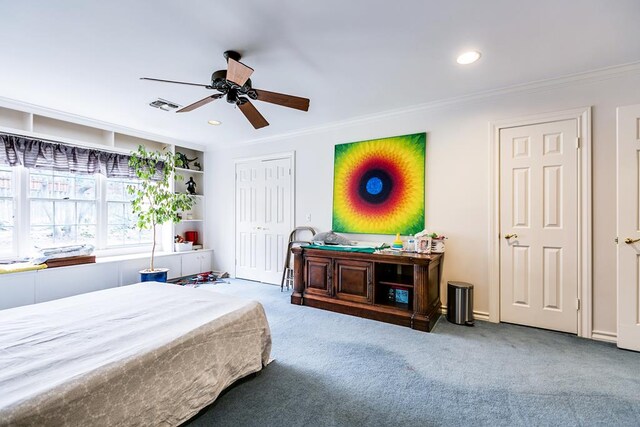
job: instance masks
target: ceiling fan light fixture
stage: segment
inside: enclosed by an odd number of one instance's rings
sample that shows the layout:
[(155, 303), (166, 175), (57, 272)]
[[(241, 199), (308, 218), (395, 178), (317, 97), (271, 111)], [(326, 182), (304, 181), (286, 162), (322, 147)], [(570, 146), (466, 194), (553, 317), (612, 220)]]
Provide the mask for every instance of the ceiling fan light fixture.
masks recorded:
[(467, 65), (475, 62), (481, 57), (481, 53), (478, 51), (469, 51), (461, 54), (457, 57), (457, 63), (463, 65)]
[[(214, 71), (211, 76), (211, 84), (204, 84), (144, 77), (140, 78), (144, 80), (202, 87), (217, 92), (181, 108), (176, 104), (161, 100), (151, 103), (150, 105), (164, 110), (168, 108), (176, 109), (176, 113), (189, 112), (224, 97), (227, 102), (236, 106), (256, 130), (269, 125), (268, 121), (258, 111), (251, 101), (259, 101), (307, 112), (309, 108), (309, 99), (265, 90), (253, 89), (250, 77), (254, 72), (253, 68), (239, 62), (240, 54), (234, 51), (225, 51), (224, 56), (227, 61), (227, 69)], [(216, 126), (222, 123), (217, 120), (208, 120), (208, 124)]]

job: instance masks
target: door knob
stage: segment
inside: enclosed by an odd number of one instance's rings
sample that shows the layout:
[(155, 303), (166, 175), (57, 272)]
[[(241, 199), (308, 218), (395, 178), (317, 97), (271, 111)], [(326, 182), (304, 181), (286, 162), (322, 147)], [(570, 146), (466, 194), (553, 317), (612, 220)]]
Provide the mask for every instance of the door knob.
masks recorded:
[(640, 241), (640, 238), (635, 239), (629, 238), (627, 238), (623, 241), (627, 244), (632, 244)]
[(506, 239), (516, 238), (519, 236), (516, 234), (508, 234), (503, 237)]

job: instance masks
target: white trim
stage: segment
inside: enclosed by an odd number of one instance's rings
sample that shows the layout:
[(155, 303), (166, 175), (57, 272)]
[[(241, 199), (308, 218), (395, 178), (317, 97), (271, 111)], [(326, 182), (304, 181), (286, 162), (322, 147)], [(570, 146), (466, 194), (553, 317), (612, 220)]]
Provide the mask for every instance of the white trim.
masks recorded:
[(234, 164), (243, 163), (261, 160), (259, 161), (269, 160), (289, 158), (295, 158), (295, 151), (288, 151), (284, 152), (274, 153), (257, 156), (234, 158)]
[(573, 109), (489, 122), (489, 136), (490, 144), (489, 157), (490, 181), (489, 193), (490, 197), (489, 210), (490, 223), (488, 240), (489, 244), (489, 306), (490, 322), (500, 322), (500, 263), (499, 240), (500, 221), (499, 178), (500, 174), (499, 145), (499, 133), (501, 129), (553, 121), (576, 119), (578, 124), (577, 132), (581, 142), (578, 160), (578, 296), (581, 300), (581, 307), (578, 313), (578, 336), (592, 338), (592, 211), (591, 106)]
[(267, 154), (260, 156), (255, 156), (238, 158), (234, 158), (234, 172), (233, 215), (234, 221), (233, 232), (234, 240), (233, 255), (234, 259), (233, 268), (233, 277), (236, 278), (237, 254), (237, 244), (236, 237), (237, 225), (236, 221), (237, 217), (236, 207), (237, 203), (236, 197), (237, 193), (237, 165), (242, 163), (256, 161), (265, 161), (277, 159), (289, 159), (291, 168), (290, 191), (291, 196), (290, 200), (291, 230), (296, 226), (295, 211), (295, 193), (296, 161), (295, 150), (282, 152)]
[(610, 332), (593, 330), (591, 337), (592, 339), (607, 342), (613, 343), (617, 343), (617, 334), (615, 333)]
[[(618, 77), (627, 74), (640, 72), (640, 61), (553, 78), (478, 92), (462, 96), (443, 99), (387, 111), (360, 116), (353, 118), (331, 122), (325, 124), (292, 131), (270, 136), (240, 141), (235, 140), (236, 144), (249, 145), (266, 142), (277, 141), (326, 131), (339, 129), (365, 123), (374, 122), (396, 116), (453, 106), (466, 104), (498, 96), (515, 93), (526, 94), (558, 89), (582, 82), (594, 82)], [(229, 147), (211, 147), (210, 151), (220, 151)]]
[[(37, 115), (93, 128), (110, 132), (114, 132), (126, 135), (171, 145), (176, 145), (189, 148), (200, 151), (206, 151), (207, 147), (201, 144), (192, 143), (166, 136), (152, 133), (112, 123), (86, 117), (25, 102), (0, 96), (0, 107), (11, 109), (32, 115), (29, 119), (31, 125), (30, 129), (33, 129), (33, 114)], [(38, 134), (24, 130), (25, 136), (30, 136), (36, 138)], [(106, 145), (104, 146), (96, 145), (100, 147), (112, 149), (114, 147)], [(56, 136), (56, 140), (60, 139), (60, 142), (66, 142)], [(71, 142), (75, 145), (79, 142)], [(13, 133), (17, 132), (14, 128)]]

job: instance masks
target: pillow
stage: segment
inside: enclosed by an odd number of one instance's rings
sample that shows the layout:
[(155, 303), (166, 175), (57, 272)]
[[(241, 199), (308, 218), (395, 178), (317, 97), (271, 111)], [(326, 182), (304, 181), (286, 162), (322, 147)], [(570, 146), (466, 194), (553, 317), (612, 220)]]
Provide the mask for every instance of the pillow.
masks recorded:
[(313, 238), (313, 242), (321, 242), (326, 245), (347, 245), (352, 246), (353, 244), (351, 241), (342, 236), (337, 234), (331, 230), (327, 232), (323, 232), (316, 234)]

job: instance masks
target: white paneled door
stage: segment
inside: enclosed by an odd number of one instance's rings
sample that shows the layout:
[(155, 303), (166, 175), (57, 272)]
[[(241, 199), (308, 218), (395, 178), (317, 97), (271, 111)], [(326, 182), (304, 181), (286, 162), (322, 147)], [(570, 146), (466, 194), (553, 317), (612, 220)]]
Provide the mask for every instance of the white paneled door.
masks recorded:
[(251, 160), (236, 164), (236, 277), (276, 284), (281, 281), (289, 234), (292, 229), (292, 182), (291, 177), (292, 157)]
[(500, 321), (508, 322), (573, 333), (577, 333), (578, 311), (578, 169), (578, 121), (573, 119), (500, 129)]
[(618, 347), (640, 351), (640, 195), (640, 105), (617, 108), (617, 180), (618, 192), (617, 196), (618, 204), (618, 277), (617, 292), (618, 322), (617, 341)]

